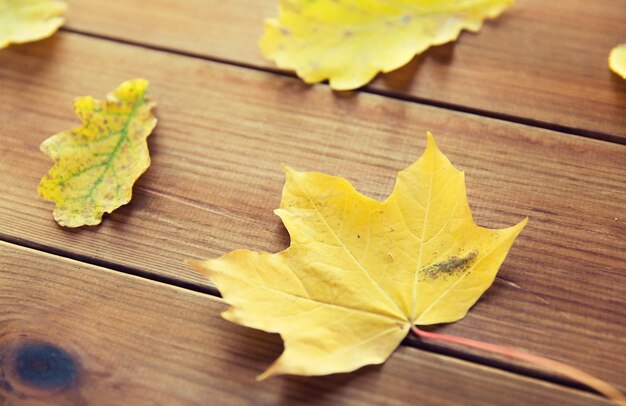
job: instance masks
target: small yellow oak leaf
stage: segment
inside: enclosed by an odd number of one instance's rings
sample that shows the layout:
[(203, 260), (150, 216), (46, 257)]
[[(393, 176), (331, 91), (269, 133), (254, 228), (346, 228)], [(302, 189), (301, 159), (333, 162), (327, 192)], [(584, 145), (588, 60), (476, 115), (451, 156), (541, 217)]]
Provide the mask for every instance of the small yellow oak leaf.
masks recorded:
[(64, 21), (63, 15), (67, 7), (65, 1), (53, 0), (0, 0), (0, 49), (6, 47), (12, 43), (22, 43), (40, 40), (51, 36), (57, 29), (63, 25)]
[(382, 203), (359, 194), (346, 179), (312, 172), (298, 172), (286, 167), (287, 178), (280, 207), (277, 211), (292, 238), (290, 248), (275, 254), (238, 249), (215, 259), (190, 263), (194, 268), (208, 275), (231, 306), (222, 316), (228, 320), (246, 326), (280, 334), (284, 340), (285, 352), (258, 379), (278, 374), (320, 375), (352, 371), (365, 365), (383, 363), (403, 339), (412, 326), (452, 322), (461, 319), (490, 285), (514, 240), (526, 223), (527, 219), (512, 227), (498, 230), (479, 227), (473, 221), (466, 196), (464, 174), (456, 169), (440, 151), (429, 132), (426, 151), (418, 161), (399, 174), (393, 193)]
[(72, 227), (100, 224), (104, 212), (109, 213), (131, 200), (133, 183), (150, 167), (150, 158), (147, 143), (147, 139), (157, 122), (151, 111), (156, 104), (147, 100), (146, 93), (148, 82), (143, 79), (136, 79), (123, 83), (103, 101), (97, 100), (89, 96), (76, 99), (74, 103), (75, 112), (83, 122), (82, 126), (54, 135), (41, 144), (41, 150), (56, 163), (40, 182), (38, 192), (44, 198), (55, 202), (54, 218), (61, 226)]
[(622, 44), (612, 49), (609, 56), (609, 65), (612, 71), (619, 75), (626, 80), (626, 44)]
[(275, 61), (279, 68), (294, 70), (306, 83), (314, 83), (329, 79), (331, 88), (338, 90), (346, 90), (358, 88), (368, 83), (379, 72), (389, 72), (406, 64), (415, 56), (431, 46), (443, 44), (455, 40), (464, 28), (475, 33), (480, 29), (484, 19), (496, 17), (515, 0), (395, 0), (383, 1), (361, 0), (280, 0), (279, 17), (265, 20), (265, 32), (260, 41), (260, 48), (265, 57)]

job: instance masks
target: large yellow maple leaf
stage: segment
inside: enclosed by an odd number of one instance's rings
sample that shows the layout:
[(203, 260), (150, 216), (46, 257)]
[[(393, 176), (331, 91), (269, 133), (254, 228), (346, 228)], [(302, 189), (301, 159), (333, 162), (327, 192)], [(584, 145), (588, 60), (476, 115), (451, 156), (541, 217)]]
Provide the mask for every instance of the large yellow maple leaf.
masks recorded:
[(192, 262), (193, 267), (209, 276), (231, 307), (222, 315), (228, 320), (246, 326), (280, 334), (286, 348), (280, 357), (260, 378), (283, 373), (306, 375), (319, 375), (351, 371), (368, 364), (383, 363), (413, 326), (452, 322), (461, 319), (492, 282), (512, 243), (525, 224), (526, 220), (510, 228), (495, 230), (479, 227), (473, 221), (466, 196), (464, 174), (456, 169), (440, 151), (429, 133), (426, 151), (418, 161), (399, 174), (393, 193), (382, 203), (361, 195), (345, 179), (312, 172), (298, 172), (288, 168), (281, 204), (276, 213), (283, 221), (291, 237), (291, 247), (277, 254), (237, 250), (216, 259)]
[(12, 43), (22, 43), (39, 40), (48, 37), (54, 33), (64, 22), (63, 14), (67, 6), (65, 2), (58, 0), (0, 0), (0, 48), (4, 48)]
[(613, 72), (619, 75), (626, 80), (626, 43), (615, 47), (610, 53), (609, 58), (609, 66)]
[(431, 46), (443, 44), (455, 40), (463, 29), (475, 32), (479, 30), (484, 19), (496, 17), (515, 0), (512, 0), (340, 0), (280, 0), (279, 17), (265, 20), (265, 32), (260, 42), (262, 53), (268, 58), (275, 61), (279, 68), (294, 70), (306, 83), (314, 83), (328, 79), (332, 88), (338, 90), (355, 89), (368, 83), (379, 72), (389, 72), (406, 64), (415, 56)]
[(132, 200), (132, 185), (150, 165), (150, 158), (147, 144), (147, 139), (157, 122), (151, 111), (155, 104), (147, 100), (146, 93), (148, 82), (142, 79), (136, 79), (123, 83), (102, 102), (89, 96), (76, 99), (74, 105), (75, 112), (83, 120), (83, 125), (74, 129), (57, 134), (49, 138), (41, 144), (41, 150), (54, 160), (55, 164), (40, 182), (38, 191), (41, 196), (56, 203), (54, 218), (61, 226), (74, 227), (100, 224), (104, 212), (109, 213)]

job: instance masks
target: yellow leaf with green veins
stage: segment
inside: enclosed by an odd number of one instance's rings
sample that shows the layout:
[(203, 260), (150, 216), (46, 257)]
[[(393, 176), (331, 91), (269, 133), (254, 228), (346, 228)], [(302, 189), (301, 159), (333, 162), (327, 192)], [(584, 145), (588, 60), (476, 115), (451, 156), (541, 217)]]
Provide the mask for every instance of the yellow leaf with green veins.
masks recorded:
[(283, 221), (291, 237), (291, 247), (276, 254), (238, 250), (211, 260), (192, 262), (193, 267), (208, 276), (231, 306), (223, 315), (228, 320), (246, 326), (280, 334), (286, 348), (280, 357), (260, 378), (278, 374), (319, 375), (352, 371), (365, 365), (385, 362), (412, 326), (452, 322), (461, 319), (491, 284), (510, 247), (527, 220), (509, 228), (495, 230), (479, 227), (473, 221), (466, 196), (464, 174), (456, 169), (440, 151), (429, 133), (426, 151), (418, 161), (399, 174), (393, 193), (382, 203), (359, 194), (346, 179), (312, 172), (300, 172), (287, 168), (281, 204), (276, 213)]
[(55, 202), (54, 218), (62, 226), (75, 227), (100, 224), (104, 212), (109, 213), (131, 200), (133, 183), (150, 167), (150, 158), (147, 143), (147, 139), (157, 122), (151, 111), (156, 104), (147, 100), (146, 93), (148, 82), (142, 79), (136, 79), (123, 83), (104, 100), (100, 101), (89, 96), (76, 99), (74, 103), (75, 112), (83, 122), (82, 126), (54, 135), (41, 144), (41, 150), (56, 163), (39, 184), (39, 194), (44, 198)]
[(496, 17), (515, 0), (280, 0), (278, 18), (266, 19), (265, 32), (260, 42), (261, 50), (266, 57), (275, 61), (279, 68), (294, 70), (306, 83), (314, 83), (328, 79), (332, 88), (338, 90), (346, 90), (358, 88), (370, 82), (378, 72), (389, 72), (406, 64), (415, 56), (431, 46), (443, 44), (455, 40), (463, 29), (476, 32), (480, 29), (484, 19)]
[(619, 75), (626, 80), (626, 44), (622, 44), (614, 48), (611, 52), (609, 56), (609, 65), (612, 71)]
[(4, 48), (12, 43), (24, 43), (39, 40), (51, 36), (57, 29), (63, 25), (64, 21), (63, 15), (67, 7), (65, 1), (53, 0), (0, 0), (0, 48)]

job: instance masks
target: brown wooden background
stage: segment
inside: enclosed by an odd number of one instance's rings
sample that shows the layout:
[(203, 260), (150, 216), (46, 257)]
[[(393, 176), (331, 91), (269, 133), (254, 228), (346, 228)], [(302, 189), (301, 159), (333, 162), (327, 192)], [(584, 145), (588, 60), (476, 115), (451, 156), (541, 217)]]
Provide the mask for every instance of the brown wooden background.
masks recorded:
[[(513, 247), (495, 283), (465, 319), (437, 331), (524, 349), (576, 366), (626, 390), (626, 82), (607, 70), (609, 49), (626, 40), (626, 1), (558, 1), (522, 0), (476, 35), (464, 33), (458, 42), (429, 50), (401, 70), (382, 76), (361, 91), (335, 94), (324, 84), (309, 86), (263, 59), (257, 48), (263, 17), (275, 15), (276, 0), (108, 0), (71, 0), (67, 26), (51, 39), (0, 50), (0, 396), (9, 404), (476, 404), (608, 404), (604, 399), (573, 383), (520, 364), (455, 347), (406, 341), (384, 366), (367, 367), (355, 373), (316, 378), (279, 377), (259, 384), (253, 379), (282, 351), (279, 337), (233, 325), (219, 318), (224, 307), (211, 284), (188, 268), (184, 260), (214, 257), (239, 247), (276, 252), (288, 245), (288, 236), (272, 210), (278, 206), (283, 179), (280, 163), (346, 177), (364, 194), (381, 199), (390, 194), (396, 174), (422, 154), (427, 129), (434, 133), (442, 150), (466, 174), (470, 204), (479, 225), (503, 228), (528, 215), (530, 222)], [(150, 140), (153, 165), (135, 186), (133, 201), (106, 218), (100, 226), (75, 230), (60, 229), (51, 217), (52, 205), (36, 196), (37, 184), (51, 163), (37, 148), (49, 135), (78, 125), (71, 108), (74, 96), (102, 97), (122, 81), (136, 77), (148, 78), (160, 123)], [(57, 375), (45, 381), (27, 374), (19, 361), (29, 349), (49, 357), (57, 348), (68, 354)]]

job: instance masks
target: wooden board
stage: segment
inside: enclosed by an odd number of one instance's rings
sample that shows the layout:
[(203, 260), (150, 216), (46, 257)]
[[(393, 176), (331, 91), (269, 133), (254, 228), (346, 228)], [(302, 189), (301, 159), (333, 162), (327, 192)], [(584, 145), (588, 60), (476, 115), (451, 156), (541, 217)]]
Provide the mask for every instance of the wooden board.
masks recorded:
[(355, 373), (308, 379), (288, 377), (279, 377), (256, 383), (255, 378), (281, 351), (280, 340), (275, 336), (234, 325), (220, 318), (219, 312), (225, 308), (219, 299), (0, 242), (0, 352), (1, 358), (0, 399), (7, 404), (154, 404), (265, 404), (269, 405), (322, 403), (340, 405), (397, 405), (417, 402), (424, 405), (473, 403), (523, 405), (529, 402), (545, 405), (610, 405), (597, 396), (408, 347), (401, 347), (384, 366), (367, 367)]
[[(431, 49), (400, 70), (379, 78), (369, 89), (386, 94), (509, 119), (626, 143), (626, 82), (609, 71), (606, 59), (611, 48), (626, 41), (626, 3), (622, 0), (568, 1), (519, 0), (514, 6), (497, 20), (487, 24), (478, 36), (465, 33), (457, 43)], [(146, 8), (144, 0), (70, 0), (69, 29), (247, 65), (274, 69), (274, 65), (260, 55), (257, 45), (263, 29), (262, 19), (277, 15), (278, 0), (187, 0), (183, 2), (155, 0)]]
[[(433, 130), (442, 149), (458, 167), (466, 171), (470, 203), (479, 224), (492, 227), (511, 225), (528, 215), (531, 221), (513, 248), (495, 284), (464, 321), (441, 328), (448, 333), (522, 348), (577, 366), (625, 389), (626, 327), (623, 322), (626, 305), (625, 243), (626, 147), (367, 94), (339, 98), (323, 86), (305, 87), (298, 80), (69, 34), (61, 34), (44, 42), (11, 48), (0, 54), (0, 123), (0, 169), (4, 177), (0, 187), (0, 238), (150, 276), (205, 287), (209, 284), (186, 267), (184, 260), (212, 257), (237, 248), (277, 251), (287, 246), (289, 238), (272, 210), (278, 206), (283, 179), (280, 161), (302, 170), (316, 170), (349, 178), (364, 194), (381, 199), (391, 192), (396, 172), (413, 162), (423, 150), (426, 130)], [(51, 163), (37, 148), (47, 136), (78, 124), (71, 110), (72, 97), (89, 94), (101, 97), (124, 80), (139, 76), (150, 78), (160, 124), (150, 140), (154, 165), (136, 186), (134, 201), (105, 220), (101, 226), (77, 230), (62, 230), (51, 220), (52, 205), (36, 196), (37, 183)]]

